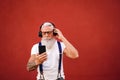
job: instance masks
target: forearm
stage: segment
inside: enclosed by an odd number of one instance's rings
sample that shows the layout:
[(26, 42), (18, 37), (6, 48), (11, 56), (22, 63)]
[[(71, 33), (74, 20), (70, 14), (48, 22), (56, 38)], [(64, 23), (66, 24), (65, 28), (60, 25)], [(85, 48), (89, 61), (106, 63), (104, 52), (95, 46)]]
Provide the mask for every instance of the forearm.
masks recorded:
[(32, 71), (36, 69), (37, 67), (36, 63), (33, 61), (32, 62), (28, 62), (27, 66), (27, 70), (30, 71)]
[(78, 53), (77, 49), (64, 37), (61, 38), (63, 39), (61, 39), (64, 44), (65, 44), (66, 48), (66, 52), (65, 52), (68, 57), (73, 58), (77, 58), (79, 56)]

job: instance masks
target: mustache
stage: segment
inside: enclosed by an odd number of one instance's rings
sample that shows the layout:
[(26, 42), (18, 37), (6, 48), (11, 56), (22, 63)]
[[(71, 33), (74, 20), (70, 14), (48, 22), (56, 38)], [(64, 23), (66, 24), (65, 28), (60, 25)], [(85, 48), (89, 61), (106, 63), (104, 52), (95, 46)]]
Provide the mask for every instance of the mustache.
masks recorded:
[(43, 38), (41, 39), (43, 40), (52, 40), (52, 38), (45, 37)]

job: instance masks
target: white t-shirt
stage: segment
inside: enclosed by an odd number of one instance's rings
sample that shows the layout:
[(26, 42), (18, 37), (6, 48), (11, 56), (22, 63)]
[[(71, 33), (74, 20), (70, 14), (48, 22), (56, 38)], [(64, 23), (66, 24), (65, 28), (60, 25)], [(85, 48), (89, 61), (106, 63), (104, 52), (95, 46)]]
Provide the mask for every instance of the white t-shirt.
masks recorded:
[[(56, 40), (55, 44), (52, 45), (54, 46), (50, 49), (46, 49), (47, 56), (47, 60), (43, 62), (43, 72), (45, 79), (46, 80), (56, 80), (57, 79), (58, 71), (59, 57), (59, 53), (60, 55), (58, 45)], [(37, 44), (33, 45), (32, 49), (31, 50), (31, 55), (34, 54), (40, 53), (39, 52), (38, 48), (39, 44), (38, 42)], [(63, 68), (63, 62), (62, 60), (61, 67), (61, 75), (64, 79), (65, 78)], [(37, 68), (38, 76), (37, 74), (37, 79), (40, 79), (40, 74), (39, 67)], [(62, 47), (62, 53), (63, 55), (63, 51), (65, 48), (65, 44), (64, 46), (63, 42), (60, 42)]]

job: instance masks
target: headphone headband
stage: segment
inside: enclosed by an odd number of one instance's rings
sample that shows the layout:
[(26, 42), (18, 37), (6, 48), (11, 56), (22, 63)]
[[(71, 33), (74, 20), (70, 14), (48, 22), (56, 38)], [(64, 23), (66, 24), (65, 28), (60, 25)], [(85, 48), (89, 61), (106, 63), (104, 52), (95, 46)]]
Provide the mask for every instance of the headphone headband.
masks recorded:
[(50, 22), (46, 22), (41, 26), (41, 30), (43, 27), (47, 27), (48, 26), (52, 28), (53, 30), (54, 28), (54, 27)]

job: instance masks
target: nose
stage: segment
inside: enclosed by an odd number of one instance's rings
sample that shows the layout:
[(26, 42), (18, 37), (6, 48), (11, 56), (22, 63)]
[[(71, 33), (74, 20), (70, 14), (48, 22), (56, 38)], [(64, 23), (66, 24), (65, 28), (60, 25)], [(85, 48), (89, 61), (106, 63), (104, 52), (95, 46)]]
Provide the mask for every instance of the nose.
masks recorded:
[(48, 36), (48, 33), (45, 33), (45, 36)]

